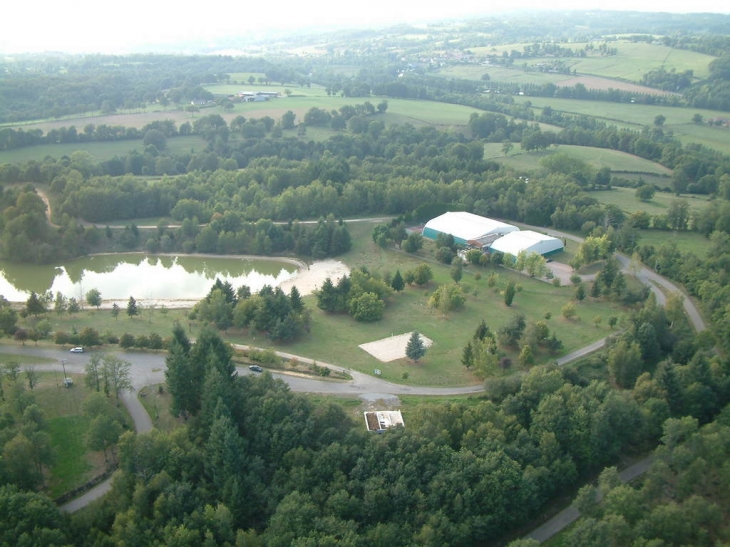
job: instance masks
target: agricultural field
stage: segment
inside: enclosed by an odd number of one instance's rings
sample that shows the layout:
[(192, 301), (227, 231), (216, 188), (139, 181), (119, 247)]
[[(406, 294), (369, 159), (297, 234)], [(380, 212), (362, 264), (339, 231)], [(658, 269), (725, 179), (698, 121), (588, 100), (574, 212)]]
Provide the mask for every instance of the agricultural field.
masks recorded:
[(654, 230), (641, 230), (640, 233), (641, 238), (639, 242), (640, 245), (653, 245), (656, 249), (666, 243), (672, 243), (676, 244), (678, 250), (684, 253), (691, 253), (701, 258), (706, 256), (711, 246), (710, 240), (701, 234), (694, 232), (685, 231), (679, 232), (674, 231), (670, 232)]
[[(587, 57), (563, 58), (568, 65), (579, 74), (587, 74), (636, 82), (640, 81), (642, 76), (648, 72), (664, 67), (667, 71), (674, 69), (678, 72), (693, 70), (695, 77), (701, 79), (709, 76), (709, 64), (715, 57), (686, 50), (675, 49), (664, 45), (622, 41), (607, 41), (607, 46), (619, 50), (615, 56), (601, 56), (598, 47), (604, 42), (597, 40), (591, 43), (596, 47)], [(471, 48), (475, 55), (486, 57), (489, 53), (501, 56), (503, 52), (509, 53), (514, 50), (523, 53), (525, 44), (509, 44), (485, 48)], [(526, 63), (530, 67), (541, 63), (552, 62), (555, 58), (516, 58), (515, 65)], [(564, 47), (579, 50), (584, 49), (587, 43), (564, 43)]]
[[(116, 156), (124, 156), (135, 149), (142, 152), (145, 147), (141, 139), (109, 142), (97, 142), (54, 144), (45, 144), (10, 150), (0, 151), (0, 163), (11, 162), (23, 162), (31, 160), (39, 161), (47, 156), (56, 157), (70, 156), (74, 151), (87, 151), (96, 162), (108, 160)], [(206, 141), (200, 137), (192, 135), (167, 139), (167, 150), (174, 154), (183, 154), (192, 150), (201, 151), (205, 149), (207, 145)]]
[[(567, 75), (545, 73), (534, 70), (524, 70), (521, 68), (509, 68), (496, 65), (483, 66), (469, 65), (457, 65), (442, 68), (431, 74), (445, 78), (453, 78), (480, 81), (482, 77), (485, 73), (490, 76), (490, 80), (509, 83), (529, 84), (557, 83), (567, 78)], [(485, 81), (482, 86), (486, 89), (489, 88), (489, 81)]]
[(720, 117), (727, 117), (724, 113), (716, 111), (683, 107), (676, 107), (594, 101), (539, 97), (514, 96), (515, 103), (529, 102), (537, 115), (546, 107), (565, 112), (586, 115), (618, 125), (632, 126), (637, 129), (646, 126), (652, 126), (657, 115), (663, 115), (666, 119), (664, 123), (665, 130), (676, 124), (689, 124), (695, 114), (700, 114), (705, 119)]
[(608, 166), (614, 174), (621, 176), (628, 174), (637, 175), (653, 175), (661, 177), (668, 177), (672, 171), (661, 165), (639, 157), (624, 152), (600, 148), (569, 145), (562, 145), (542, 151), (533, 151), (527, 152), (520, 150), (518, 144), (509, 155), (505, 156), (500, 143), (487, 143), (485, 147), (485, 158), (494, 160), (519, 170), (527, 171), (541, 169), (540, 160), (545, 157), (559, 153), (584, 161), (597, 170)]
[(705, 124), (700, 125), (691, 123), (675, 124), (670, 127), (676, 136), (683, 144), (694, 143), (701, 144), (710, 148), (717, 150), (722, 153), (730, 155), (730, 129), (723, 127), (709, 126)]
[(657, 215), (666, 214), (672, 202), (681, 199), (688, 203), (691, 212), (695, 212), (703, 210), (708, 205), (708, 198), (704, 196), (694, 195), (689, 195), (678, 198), (672, 193), (656, 192), (652, 200), (644, 202), (638, 199), (635, 195), (635, 189), (616, 187), (608, 191), (597, 191), (591, 192), (591, 196), (595, 198), (601, 203), (616, 205), (628, 214), (643, 210), (653, 216)]

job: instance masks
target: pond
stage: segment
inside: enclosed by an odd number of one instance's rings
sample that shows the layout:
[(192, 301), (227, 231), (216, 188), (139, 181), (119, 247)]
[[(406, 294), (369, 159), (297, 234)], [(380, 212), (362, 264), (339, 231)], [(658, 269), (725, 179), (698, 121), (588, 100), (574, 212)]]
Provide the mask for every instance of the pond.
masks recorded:
[(31, 291), (41, 294), (49, 291), (60, 292), (68, 298), (72, 297), (83, 301), (86, 293), (93, 288), (99, 290), (104, 300), (126, 300), (131, 296), (139, 300), (199, 300), (208, 293), (216, 278), (229, 282), (234, 289), (247, 284), (254, 293), (266, 285), (276, 286), (296, 275), (297, 266), (287, 261), (270, 259), (232, 257), (188, 256), (167, 256), (136, 254), (106, 254), (80, 258), (59, 264), (45, 265), (16, 264), (0, 262), (0, 294), (13, 303), (26, 301)]

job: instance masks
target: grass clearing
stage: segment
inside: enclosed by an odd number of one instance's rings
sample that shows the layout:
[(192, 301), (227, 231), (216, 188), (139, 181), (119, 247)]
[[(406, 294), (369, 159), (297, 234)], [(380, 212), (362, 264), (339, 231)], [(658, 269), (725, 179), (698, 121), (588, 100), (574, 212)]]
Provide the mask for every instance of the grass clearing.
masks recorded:
[(624, 152), (600, 148), (570, 145), (562, 145), (542, 151), (536, 151), (526, 152), (519, 149), (505, 157), (500, 143), (490, 143), (485, 146), (485, 157), (499, 162), (519, 170), (530, 171), (541, 169), (540, 160), (545, 157), (560, 153), (585, 162), (597, 170), (607, 166), (617, 175), (627, 174), (656, 175), (664, 177), (671, 175), (671, 170), (657, 163)]
[(74, 381), (73, 387), (65, 388), (61, 383), (64, 374), (58, 372), (44, 372), (39, 374), (40, 381), (32, 393), (37, 403), (43, 411), (48, 420), (48, 430), (55, 455), (55, 462), (51, 468), (50, 479), (48, 483), (49, 493), (52, 499), (82, 484), (94, 476), (103, 472), (105, 468), (103, 460), (93, 453), (87, 453), (84, 440), (90, 421), (82, 412), (83, 401), (91, 393), (84, 385), (82, 374), (68, 374)]
[[(370, 271), (393, 274), (398, 269), (403, 272), (426, 260), (434, 270), (434, 281), (425, 288), (410, 287), (391, 298), (382, 320), (374, 323), (360, 323), (346, 315), (329, 315), (317, 309), (315, 298), (311, 296), (304, 299), (313, 311), (312, 331), (308, 337), (284, 346), (274, 346), (266, 339), (251, 333), (230, 333), (230, 339), (235, 342), (279, 349), (370, 374), (376, 369), (382, 370), (381, 377), (390, 381), (419, 385), (452, 386), (473, 384), (482, 381), (460, 364), (462, 349), (481, 320), (485, 319), (492, 330), (499, 330), (514, 314), (523, 313), (532, 321), (541, 320), (548, 311), (552, 317), (548, 325), (564, 343), (566, 353), (590, 343), (608, 334), (607, 318), (611, 315), (621, 315), (624, 311), (610, 303), (585, 301), (578, 304), (578, 319), (568, 321), (562, 318), (560, 308), (573, 298), (573, 289), (567, 286), (557, 287), (499, 268), (478, 269), (483, 279), (475, 280), (473, 267), (467, 267), (461, 284), (467, 294), (467, 302), (463, 310), (452, 312), (446, 319), (428, 307), (428, 298), (439, 284), (450, 282), (448, 266), (436, 264), (432, 259), (433, 248), (428, 246), (419, 257), (393, 251), (384, 251), (362, 237), (352, 237), (358, 243), (343, 259), (352, 267), (367, 265)], [(419, 363), (413, 364), (404, 359), (382, 363), (356, 346), (412, 330), (417, 331), (434, 340), (434, 344)], [(501, 292), (510, 279), (522, 287), (510, 309), (505, 306)], [(492, 271), (498, 276), (496, 287), (488, 287), (487, 278)], [(591, 319), (597, 315), (604, 317), (603, 325), (596, 329)], [(541, 353), (538, 362), (549, 362), (555, 357)], [(510, 349), (509, 354), (516, 364), (516, 351)]]
[[(105, 161), (117, 156), (123, 157), (133, 150), (143, 151), (144, 145), (141, 139), (106, 142), (70, 143), (60, 144), (45, 144), (10, 150), (0, 151), (0, 163), (24, 162), (31, 160), (41, 161), (47, 156), (58, 158), (71, 155), (74, 151), (85, 151), (92, 155), (95, 161)], [(167, 139), (168, 151), (174, 154), (183, 154), (192, 150), (200, 152), (206, 148), (206, 141), (198, 136), (183, 136)]]
[(648, 244), (658, 248), (666, 243), (675, 243), (678, 249), (683, 253), (692, 253), (700, 258), (704, 258), (711, 247), (711, 241), (701, 234), (694, 232), (670, 232), (654, 230), (640, 230), (641, 238), (638, 243), (641, 245)]
[[(609, 47), (617, 49), (617, 55), (601, 56), (597, 48), (602, 42), (601, 38), (591, 42), (597, 49), (588, 53), (587, 57), (576, 57), (564, 59), (570, 68), (575, 70), (580, 74), (589, 74), (611, 78), (617, 78), (638, 82), (645, 73), (662, 67), (668, 70), (674, 69), (678, 72), (693, 70), (695, 78), (706, 78), (709, 74), (709, 63), (714, 60), (713, 56), (656, 44), (618, 40), (609, 42)], [(505, 52), (509, 53), (514, 50), (522, 53), (526, 44), (506, 44), (490, 47), (480, 47), (472, 48), (473, 53), (478, 56), (493, 54), (500, 56)], [(514, 61), (519, 65), (526, 63), (528, 67), (554, 60), (553, 58), (525, 58)], [(583, 50), (588, 43), (575, 43), (565, 44), (573, 50)], [(499, 79), (492, 75), (492, 67), (480, 67), (495, 79)]]
[(549, 106), (559, 111), (586, 115), (609, 122), (632, 125), (638, 128), (645, 126), (652, 126), (656, 116), (661, 114), (666, 117), (664, 124), (665, 130), (675, 125), (690, 124), (694, 114), (700, 113), (705, 119), (725, 116), (722, 112), (710, 110), (685, 107), (678, 107), (597, 101), (527, 96), (514, 96), (515, 103), (524, 103), (528, 100), (538, 115), (544, 107)]
[(671, 193), (659, 192), (655, 193), (653, 199), (645, 202), (640, 200), (635, 196), (636, 190), (632, 188), (626, 188), (616, 187), (610, 190), (593, 191), (589, 194), (603, 204), (612, 204), (617, 206), (622, 209), (625, 213), (629, 214), (640, 211), (644, 211), (652, 216), (666, 214), (672, 203), (678, 200), (682, 200), (687, 203), (691, 212), (698, 212), (704, 210), (710, 202), (706, 196), (699, 196), (689, 195), (678, 198), (675, 194)]
[(96, 474), (103, 472), (104, 467), (95, 468), (87, 457), (84, 439), (90, 423), (89, 417), (83, 416), (59, 416), (48, 420), (49, 433), (56, 457), (55, 463), (52, 467), (51, 472), (52, 477), (49, 483), (49, 493), (51, 498), (55, 498), (90, 479)]

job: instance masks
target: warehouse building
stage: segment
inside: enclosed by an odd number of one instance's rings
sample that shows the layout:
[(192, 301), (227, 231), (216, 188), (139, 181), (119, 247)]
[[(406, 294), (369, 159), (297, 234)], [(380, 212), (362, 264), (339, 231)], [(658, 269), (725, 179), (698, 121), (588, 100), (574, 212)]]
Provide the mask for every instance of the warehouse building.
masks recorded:
[(441, 233), (454, 236), (455, 243), (464, 245), (469, 244), (476, 247), (484, 247), (500, 236), (520, 230), (515, 226), (467, 212), (447, 212), (427, 222), (422, 232), (423, 236), (435, 240)]
[(537, 253), (546, 257), (562, 251), (564, 247), (563, 241), (557, 238), (529, 230), (511, 232), (495, 240), (490, 246), (490, 252), (500, 252), (511, 255), (515, 257), (522, 251), (530, 253)]

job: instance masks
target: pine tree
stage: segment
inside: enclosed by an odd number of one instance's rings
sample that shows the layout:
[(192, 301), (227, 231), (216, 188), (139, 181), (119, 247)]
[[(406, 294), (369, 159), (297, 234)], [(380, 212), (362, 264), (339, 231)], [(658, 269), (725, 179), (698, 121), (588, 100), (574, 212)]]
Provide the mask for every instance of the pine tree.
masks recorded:
[(489, 328), (486, 324), (485, 320), (482, 320), (475, 332), (473, 339), (477, 340), (484, 340), (488, 336), (492, 336)]
[(413, 361), (417, 361), (425, 355), (426, 349), (420, 336), (418, 332), (414, 331), (411, 335), (406, 347), (406, 356)]
[(127, 306), (126, 312), (129, 317), (135, 316), (138, 314), (138, 310), (137, 306), (136, 301), (131, 295), (130, 297)]
[(468, 369), (473, 365), (473, 358), (474, 360), (473, 352), (473, 348), (471, 342), (468, 342), (466, 346), (464, 347), (461, 361), (464, 366)]
[(290, 292), (290, 296), (289, 297), (292, 310), (296, 313), (301, 313), (304, 308), (304, 304), (302, 300), (301, 296), (296, 286), (293, 286)]
[(509, 307), (512, 303), (516, 292), (515, 285), (513, 282), (509, 282), (505, 290), (504, 297), (504, 303)]
[(397, 292), (404, 290), (405, 286), (405, 282), (399, 270), (397, 270), (391, 282), (391, 287)]

